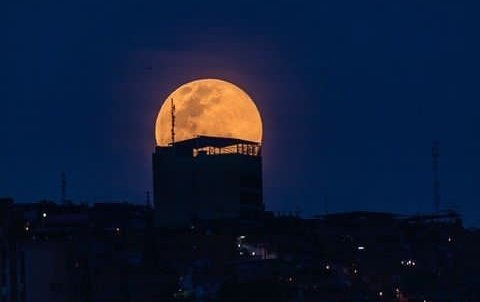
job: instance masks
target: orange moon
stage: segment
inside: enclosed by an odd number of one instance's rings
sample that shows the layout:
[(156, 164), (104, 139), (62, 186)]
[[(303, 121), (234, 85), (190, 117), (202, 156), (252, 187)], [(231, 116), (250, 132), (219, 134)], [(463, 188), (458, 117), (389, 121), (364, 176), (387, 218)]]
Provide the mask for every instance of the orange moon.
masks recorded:
[(168, 146), (172, 141), (171, 130), (172, 126), (171, 103), (172, 98), (175, 108), (175, 142), (197, 137), (202, 135), (209, 136), (235, 138), (261, 143), (262, 137), (262, 123), (260, 114), (255, 104), (248, 94), (234, 84), (218, 79), (200, 79), (182, 85), (172, 92), (165, 100), (158, 114), (155, 125), (155, 135), (157, 146)]

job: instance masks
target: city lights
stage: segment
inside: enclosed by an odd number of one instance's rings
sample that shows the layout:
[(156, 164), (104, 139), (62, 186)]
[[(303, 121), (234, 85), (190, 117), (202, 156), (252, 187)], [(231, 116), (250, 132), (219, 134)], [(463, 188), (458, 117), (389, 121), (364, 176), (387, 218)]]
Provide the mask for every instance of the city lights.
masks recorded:
[(403, 260), (401, 261), (401, 265), (408, 267), (412, 267), (416, 266), (416, 264), (415, 260), (411, 259), (407, 259), (409, 260)]

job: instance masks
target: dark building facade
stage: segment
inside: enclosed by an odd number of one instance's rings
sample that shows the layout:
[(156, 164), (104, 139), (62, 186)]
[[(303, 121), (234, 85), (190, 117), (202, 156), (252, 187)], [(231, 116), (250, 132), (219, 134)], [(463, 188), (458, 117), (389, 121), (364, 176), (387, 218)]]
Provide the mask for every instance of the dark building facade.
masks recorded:
[(260, 144), (238, 139), (200, 136), (192, 139), (177, 142), (172, 146), (163, 147), (157, 145), (153, 158), (153, 179), (155, 214), (155, 221), (158, 226), (169, 227), (186, 227), (198, 222), (225, 220), (253, 221), (263, 213), (264, 209), (262, 189), (262, 161)]

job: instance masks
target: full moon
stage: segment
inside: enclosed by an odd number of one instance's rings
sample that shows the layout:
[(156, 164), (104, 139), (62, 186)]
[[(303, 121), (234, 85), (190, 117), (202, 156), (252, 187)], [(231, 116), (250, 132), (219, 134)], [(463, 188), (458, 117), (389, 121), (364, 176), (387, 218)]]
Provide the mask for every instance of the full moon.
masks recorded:
[(223, 137), (241, 139), (261, 143), (262, 137), (262, 123), (259, 111), (251, 98), (243, 90), (231, 83), (217, 79), (200, 79), (182, 85), (172, 92), (163, 103), (157, 117), (155, 127), (155, 136), (157, 145), (166, 146), (172, 143), (171, 131), (172, 127), (172, 99), (175, 109), (175, 124), (174, 128), (175, 134), (175, 141), (180, 141), (197, 137), (202, 135), (207, 136)]

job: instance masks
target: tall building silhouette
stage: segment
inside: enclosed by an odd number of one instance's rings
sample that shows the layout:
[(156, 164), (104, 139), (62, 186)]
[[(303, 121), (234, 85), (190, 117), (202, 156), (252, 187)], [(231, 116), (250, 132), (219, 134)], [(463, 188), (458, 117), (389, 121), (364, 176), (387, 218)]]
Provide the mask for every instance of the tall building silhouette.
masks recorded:
[(153, 155), (153, 188), (156, 225), (166, 227), (186, 227), (199, 222), (203, 222), (223, 220), (253, 221), (262, 214), (264, 209), (262, 189), (262, 167), (261, 144), (240, 139), (217, 137), (199, 136), (195, 138), (176, 142), (168, 146), (157, 146)]

